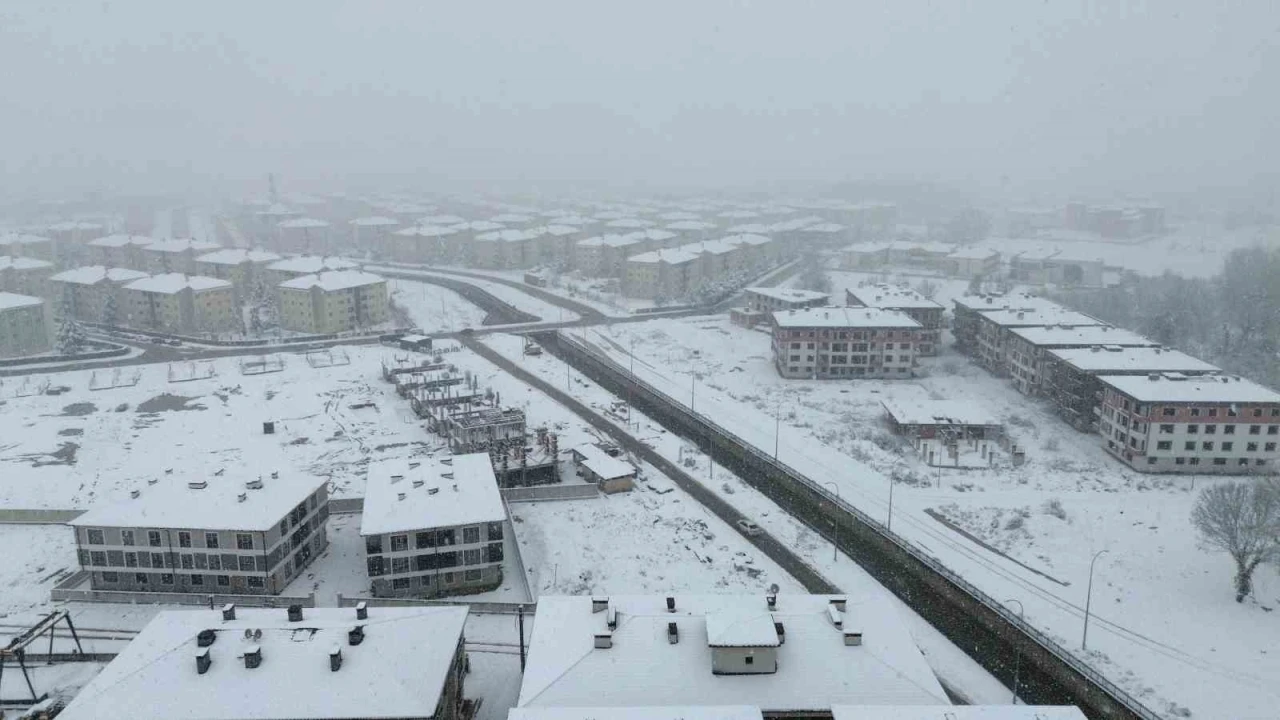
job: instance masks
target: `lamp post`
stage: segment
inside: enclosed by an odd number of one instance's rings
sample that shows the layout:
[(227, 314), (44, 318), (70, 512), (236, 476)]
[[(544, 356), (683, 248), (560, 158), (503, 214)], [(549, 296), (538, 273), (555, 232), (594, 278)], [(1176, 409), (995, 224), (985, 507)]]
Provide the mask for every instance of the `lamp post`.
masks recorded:
[[(1019, 682), (1021, 653), (1020, 646), (1015, 648), (1016, 655), (1012, 689), (1013, 693), (1012, 704), (1017, 704)], [(1006, 599), (1005, 604), (1017, 603), (1019, 608), (1019, 619), (1024, 622), (1024, 608), (1022, 602), (1016, 599)]]
[(1082, 639), (1082, 651), (1087, 649), (1087, 636), (1089, 624), (1091, 601), (1094, 568), (1097, 560), (1101, 555), (1108, 552), (1106, 549), (1096, 552), (1091, 561), (1089, 578), (1086, 601)]
[[(837, 561), (838, 532), (839, 528), (838, 524), (833, 520), (833, 562)], [(832, 481), (828, 481), (823, 484), (829, 485), (833, 488), (838, 502), (840, 497), (838, 486)]]
[(778, 456), (780, 432), (780, 412), (782, 396), (780, 392), (777, 397), (775, 416), (775, 446), (773, 456), (775, 463), (777, 462)]
[(634, 343), (635, 339), (633, 335), (630, 339), (630, 381), (627, 390), (627, 426), (629, 430), (632, 425), (632, 387), (635, 383), (634, 364)]
[(888, 517), (886, 529), (887, 531), (891, 532), (893, 509), (894, 481), (892, 477), (888, 477), (889, 485), (889, 494)]

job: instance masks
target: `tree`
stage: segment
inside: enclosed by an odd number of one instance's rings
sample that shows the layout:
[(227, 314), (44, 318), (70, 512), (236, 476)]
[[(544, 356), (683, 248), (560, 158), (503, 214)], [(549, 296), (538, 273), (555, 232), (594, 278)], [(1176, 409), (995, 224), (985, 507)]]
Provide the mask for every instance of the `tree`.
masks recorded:
[(1273, 479), (1263, 481), (1231, 483), (1209, 487), (1202, 492), (1192, 514), (1192, 519), (1204, 546), (1229, 553), (1236, 565), (1236, 601), (1240, 602), (1252, 592), (1252, 576), (1259, 564), (1280, 560), (1280, 484)]
[(76, 354), (82, 350), (86, 339), (80, 325), (71, 316), (63, 314), (58, 328), (57, 347), (58, 352), (63, 355), (71, 355)]
[(819, 292), (829, 293), (831, 289), (831, 281), (827, 274), (823, 257), (816, 252), (807, 252), (801, 260), (800, 265), (800, 272), (797, 284), (802, 289)]
[(937, 283), (927, 279), (924, 279), (918, 283), (915, 289), (918, 294), (927, 299), (933, 300), (937, 294), (939, 287)]
[(116, 327), (119, 320), (117, 302), (114, 294), (108, 294), (103, 306), (101, 320), (102, 324), (108, 327)]

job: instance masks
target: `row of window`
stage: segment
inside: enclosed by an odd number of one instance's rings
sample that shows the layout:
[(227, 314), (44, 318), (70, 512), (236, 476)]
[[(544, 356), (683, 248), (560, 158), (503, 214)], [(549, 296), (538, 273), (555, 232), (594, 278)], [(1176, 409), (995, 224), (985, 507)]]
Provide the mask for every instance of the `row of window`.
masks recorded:
[[(1160, 424), (1159, 429), (1160, 434), (1171, 434), (1175, 432), (1176, 426), (1172, 424)], [(1235, 435), (1238, 425), (1233, 424), (1224, 424), (1222, 427), (1224, 435)], [(1218, 424), (1205, 424), (1202, 432), (1207, 435), (1217, 434)], [(1188, 424), (1185, 431), (1189, 434), (1198, 434), (1201, 428), (1200, 424)], [(1280, 425), (1267, 425), (1267, 435), (1280, 435)], [(1249, 426), (1249, 435), (1260, 435), (1262, 426), (1255, 424)]]
[[(1172, 441), (1157, 441), (1157, 450), (1172, 450)], [(1212, 441), (1205, 441), (1200, 443), (1200, 450), (1205, 451), (1213, 451), (1215, 443)], [(1229, 452), (1233, 450), (1234, 443), (1229, 441), (1225, 441), (1220, 444), (1220, 450), (1224, 452)], [(1277, 448), (1277, 442), (1267, 442), (1264, 447), (1264, 452), (1275, 452)], [(1259, 447), (1258, 442), (1249, 442), (1246, 446), (1246, 452), (1257, 452)], [(1184, 450), (1193, 451), (1197, 449), (1195, 441), (1188, 441), (1184, 443)]]
[[(175, 564), (167, 553), (104, 551), (88, 551), (80, 550), (80, 561), (83, 566), (109, 567), (174, 568)], [(176, 567), (183, 569), (236, 570), (243, 572), (266, 572), (266, 560), (256, 555), (225, 555), (197, 553), (195, 554), (179, 554)]]
[[(880, 350), (879, 343), (829, 343), (829, 350), (832, 352), (866, 352), (869, 350)], [(913, 344), (909, 342), (897, 343), (897, 348), (901, 350), (910, 350)], [(891, 350), (895, 349), (895, 343), (891, 342), (883, 343), (883, 350)], [(790, 350), (797, 350), (801, 349), (801, 343), (797, 342), (790, 343)], [(814, 350), (815, 343), (805, 343), (807, 350)]]
[(876, 337), (882, 337), (886, 339), (892, 339), (896, 338), (906, 340), (914, 339), (915, 330), (902, 330), (840, 331), (822, 330), (820, 335), (813, 330), (792, 330), (788, 331), (780, 331), (779, 337), (786, 338), (811, 338), (820, 337), (829, 339), (833, 338), (843, 340), (869, 340)]
[[(1193, 407), (1189, 413), (1191, 417), (1200, 417), (1203, 413), (1208, 417), (1217, 417), (1219, 408), (1208, 408), (1204, 410)], [(1163, 407), (1161, 414), (1165, 417), (1171, 417), (1176, 415), (1179, 408), (1175, 407)], [(1251, 413), (1251, 417), (1263, 417), (1263, 408), (1254, 408)], [(1229, 417), (1237, 417), (1239, 414), (1237, 410), (1229, 407), (1224, 414)], [(1269, 417), (1280, 417), (1280, 408), (1272, 408), (1269, 413)], [(1135, 411), (1139, 414), (1145, 414), (1145, 405), (1138, 404)], [(1124, 400), (1124, 404), (1126, 411), (1128, 408), (1128, 401)]]
[[(457, 528), (421, 531), (413, 534), (414, 547), (418, 549), (456, 545), (458, 537)], [(389, 552), (405, 552), (409, 550), (410, 534), (389, 535)], [(479, 524), (461, 528), (461, 544), (476, 544), (482, 541)], [(368, 536), (366, 540), (366, 551), (368, 555), (380, 554), (384, 552), (383, 536)], [(485, 540), (499, 540), (503, 538), (502, 522), (487, 523)]]
[[(1175, 457), (1175, 464), (1180, 466), (1184, 465), (1197, 466), (1201, 464), (1201, 457)], [(1217, 457), (1212, 459), (1213, 466), (1224, 466), (1228, 464), (1228, 458)], [(1237, 466), (1245, 467), (1250, 465), (1250, 459), (1246, 458), (1241, 458), (1237, 459)], [(1255, 459), (1252, 464), (1255, 466), (1265, 466), (1267, 461), (1263, 459)], [(1147, 457), (1147, 465), (1155, 465), (1159, 459), (1155, 457)]]
[[(213, 586), (220, 587), (229, 587), (231, 583), (229, 575), (207, 575), (194, 574), (183, 577), (191, 587)], [(175, 586), (175, 575), (170, 573), (163, 573), (158, 575), (158, 586)], [(265, 587), (264, 577), (259, 576), (251, 576), (247, 578), (248, 588), (261, 589)], [(133, 582), (137, 585), (151, 585), (151, 575), (147, 573), (134, 573)], [(110, 571), (102, 572), (103, 583), (117, 583), (121, 581), (120, 573)]]
[[(904, 375), (910, 372), (911, 368), (905, 367), (889, 367), (869, 368), (858, 366), (838, 366), (825, 369), (817, 374), (821, 377), (840, 376), (864, 376), (869, 374), (882, 375), (889, 375), (893, 374)], [(803, 372), (800, 366), (788, 366), (788, 373), (794, 375)], [(812, 372), (813, 368), (811, 366), (802, 369), (806, 373)]]
[[(411, 588), (411, 582), (414, 578), (406, 577), (398, 577), (392, 579), (392, 588), (396, 590), (407, 590)], [(479, 569), (472, 569), (463, 571), (463, 579), (467, 582), (477, 582), (481, 580), (483, 576), (483, 571)], [(457, 573), (452, 571), (441, 574), (441, 584), (445, 586), (450, 586), (457, 583)]]
[[(242, 550), (254, 550), (253, 537), (251, 533), (237, 533), (235, 537), (237, 549)], [(105, 545), (105, 531), (101, 529), (87, 529), (87, 540), (89, 545)], [(161, 531), (155, 530), (146, 531), (147, 545), (151, 547), (163, 547), (163, 536)], [(137, 546), (135, 530), (121, 530), (121, 546)], [(219, 534), (215, 532), (204, 533), (205, 543), (203, 547), (211, 549), (219, 548)], [(178, 536), (179, 547), (192, 548), (192, 533), (187, 531), (179, 531)]]
[(501, 542), (495, 542), (486, 546), (462, 551), (451, 551), (386, 558), (380, 554), (367, 557), (368, 576), (375, 577), (387, 574), (394, 575), (435, 570), (454, 567), (476, 565), (489, 562), (502, 562), (504, 553)]

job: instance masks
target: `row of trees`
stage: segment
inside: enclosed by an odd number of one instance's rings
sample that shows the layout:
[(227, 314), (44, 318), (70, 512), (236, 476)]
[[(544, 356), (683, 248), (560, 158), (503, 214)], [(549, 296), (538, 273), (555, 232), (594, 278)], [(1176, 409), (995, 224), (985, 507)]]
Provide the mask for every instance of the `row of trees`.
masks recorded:
[(1280, 362), (1276, 361), (1280, 345), (1280, 249), (1249, 248), (1232, 251), (1227, 257), (1222, 271), (1213, 278), (1188, 278), (1170, 273), (1155, 277), (1131, 277), (1118, 288), (1066, 291), (1057, 296), (1063, 303), (1108, 322), (1146, 335), (1154, 340), (1273, 387), (1280, 387)]
[(1192, 513), (1192, 520), (1204, 546), (1228, 553), (1237, 567), (1234, 580), (1237, 602), (1242, 602), (1252, 591), (1254, 574), (1258, 567), (1266, 563), (1280, 564), (1280, 482), (1273, 477), (1261, 480), (1215, 485), (1203, 490)]

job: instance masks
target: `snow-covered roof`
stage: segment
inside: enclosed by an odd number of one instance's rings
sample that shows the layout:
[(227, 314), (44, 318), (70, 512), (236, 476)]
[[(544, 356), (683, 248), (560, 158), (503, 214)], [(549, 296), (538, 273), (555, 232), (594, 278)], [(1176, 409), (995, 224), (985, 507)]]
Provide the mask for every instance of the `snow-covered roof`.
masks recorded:
[(0, 310), (6, 310), (40, 305), (44, 302), (41, 298), (23, 295), (0, 291)]
[(745, 289), (746, 293), (770, 298), (785, 302), (811, 302), (819, 300), (829, 300), (829, 294), (815, 291), (776, 287), (750, 287)]
[(374, 535), (502, 521), (507, 517), (488, 453), (472, 453), (440, 458), (386, 460), (369, 465), (360, 531), (362, 535)]
[(408, 237), (412, 236), (429, 237), (439, 237), (456, 234), (458, 232), (456, 225), (452, 226), (434, 225), (419, 225), (401, 229), (394, 232), (395, 235)]
[(558, 215), (554, 216), (554, 223), (560, 225), (571, 225), (578, 226), (592, 224), (594, 220), (573, 214), (566, 215)]
[(696, 221), (700, 217), (695, 213), (687, 211), (671, 211), (658, 215), (658, 219), (666, 221)]
[(51, 231), (97, 230), (101, 230), (103, 226), (101, 224), (81, 221), (65, 221), (49, 225), (47, 229)]
[(451, 229), (458, 231), (487, 232), (496, 231), (504, 229), (503, 223), (486, 220), (478, 220), (461, 223), (451, 226)]
[(148, 252), (171, 253), (178, 253), (190, 251), (197, 252), (206, 252), (216, 250), (221, 247), (218, 243), (187, 238), (159, 241), (147, 245), (143, 248)]
[(727, 254), (738, 251), (740, 249), (738, 244), (727, 242), (720, 240), (707, 241), (682, 245), (679, 249), (688, 252), (697, 254), (702, 253), (709, 253), (713, 255), (720, 255)]
[[(97, 720), (101, 718), (129, 718), (136, 720), (279, 720), (285, 718), (382, 718), (433, 717), (443, 693), (468, 614), (466, 606), (404, 608), (369, 607), (367, 618), (359, 621), (353, 608), (305, 608), (302, 621), (288, 622), (286, 608), (260, 609), (236, 607), (234, 620), (223, 620), (221, 609), (180, 610), (160, 612), (97, 677), (84, 688), (59, 716), (65, 720)], [(253, 645), (261, 651), (261, 665), (246, 669), (242, 655)], [(207, 649), (212, 663), (204, 674), (197, 673), (196, 652)], [(197, 634), (213, 629), (216, 640), (206, 648), (198, 648)], [(359, 624), (365, 635), (360, 645), (349, 645), (348, 632)], [(336, 647), (341, 653), (341, 668), (332, 672), (329, 656)]]
[(364, 217), (351, 220), (349, 224), (365, 227), (392, 226), (399, 225), (401, 222), (393, 218), (382, 216), (372, 216), (368, 217)]
[(611, 456), (593, 444), (585, 444), (574, 448), (574, 451), (583, 457), (582, 464), (598, 477), (608, 480), (636, 475), (636, 468), (629, 463)]
[(702, 231), (715, 229), (717, 225), (713, 223), (694, 219), (687, 219), (670, 223), (665, 226), (667, 230), (676, 231)]
[(278, 224), (278, 227), (289, 229), (305, 229), (329, 227), (329, 223), (323, 220), (306, 217), (300, 217), (283, 221)]
[(665, 263), (674, 265), (695, 262), (699, 260), (699, 256), (680, 248), (666, 248), (638, 254), (627, 258), (627, 263), (639, 263), (646, 264)]
[(328, 270), (342, 270), (358, 268), (358, 263), (341, 257), (317, 256), (308, 256), (304, 255), (284, 259), (268, 265), (267, 269), (275, 271), (312, 274)]
[(417, 219), (418, 224), (425, 225), (438, 225), (451, 226), (467, 222), (467, 219), (454, 215), (429, 215)]
[[(239, 531), (267, 531), (277, 526), (282, 518), (328, 481), (324, 478), (280, 472), (278, 478), (223, 475), (217, 476), (203, 468), (193, 468), (188, 472), (166, 475), (153, 484), (138, 483), (139, 496), (114, 503), (96, 506), (70, 522), (72, 526), (87, 527), (176, 528)], [(262, 488), (250, 489), (247, 483), (262, 479)], [(191, 487), (189, 483), (205, 483), (205, 488)]]
[(803, 328), (812, 327), (835, 328), (917, 328), (921, 327), (920, 323), (901, 312), (877, 308), (823, 307), (794, 310), (778, 311), (771, 314), (776, 327), (785, 328)]
[(736, 607), (716, 612), (707, 613), (705, 617), (705, 625), (708, 647), (778, 647), (780, 643), (772, 615), (762, 603), (755, 607)]
[(164, 294), (173, 294), (188, 289), (197, 292), (221, 289), (231, 289), (234, 285), (228, 281), (211, 277), (178, 273), (166, 273), (140, 278), (125, 285), (123, 289)]
[(473, 238), (478, 242), (505, 242), (509, 243), (529, 241), (534, 240), (543, 233), (533, 230), (507, 229), (489, 232), (478, 235)]
[(1001, 424), (997, 417), (985, 408), (972, 402), (946, 399), (938, 400), (931, 399), (926, 392), (903, 388), (882, 399), (882, 405), (896, 423), (910, 425), (963, 425), (996, 426)]
[(943, 309), (942, 305), (921, 295), (916, 291), (910, 288), (879, 283), (881, 284), (865, 285), (847, 289), (846, 298), (850, 301), (869, 307), (892, 309)]
[(1104, 345), (1123, 346), (1153, 346), (1157, 343), (1137, 333), (1128, 330), (1107, 325), (1093, 325), (1077, 327), (1048, 326), (1016, 328), (1009, 331), (1013, 335), (1039, 347), (1058, 347)]
[(994, 249), (979, 247), (968, 246), (959, 248), (947, 256), (954, 259), (967, 259), (986, 260), (992, 257), (999, 257), (1000, 253)]
[(554, 236), (565, 236), (581, 232), (581, 228), (568, 225), (554, 224), (543, 227), (544, 233)]
[(1176, 350), (1157, 346), (1149, 347), (1125, 347), (1114, 345), (1094, 347), (1050, 349), (1048, 355), (1082, 371), (1104, 374), (1109, 371), (1118, 373), (1139, 372), (1180, 372), (1201, 373), (1219, 371), (1216, 366)]
[(677, 237), (676, 233), (671, 232), (667, 230), (654, 228), (647, 228), (642, 230), (638, 230), (628, 234), (627, 236), (639, 239), (644, 239), (656, 241), (665, 241)]
[(635, 234), (603, 234), (605, 235), (596, 236), (582, 240), (575, 244), (579, 246), (588, 247), (598, 246), (621, 247), (637, 244), (642, 241), (642, 236)]
[(386, 282), (382, 276), (358, 270), (335, 270), (301, 276), (279, 283), (280, 288), (307, 290), (314, 288), (318, 288), (325, 291), (334, 291), (343, 290)]
[(265, 217), (286, 217), (300, 215), (301, 212), (292, 209), (280, 203), (274, 203), (264, 210), (256, 212), (255, 215)]
[(994, 705), (938, 705), (930, 706), (832, 706), (833, 720), (1087, 720), (1083, 712), (1074, 706)]
[(880, 253), (885, 253), (895, 245), (889, 242), (872, 242), (852, 245), (843, 249), (843, 252), (848, 253), (864, 255)]
[(489, 221), (495, 224), (512, 224), (527, 223), (532, 221), (536, 218), (530, 215), (518, 213), (502, 213), (489, 219)]
[(651, 227), (657, 224), (652, 221), (636, 218), (628, 217), (613, 220), (606, 223), (606, 227), (625, 229), (641, 229)]
[(846, 229), (843, 224), (829, 223), (819, 223), (802, 228), (803, 232), (808, 232), (832, 234), (842, 232)]
[(153, 244), (159, 240), (151, 236), (119, 234), (114, 234), (94, 239), (88, 242), (87, 245), (97, 247), (112, 247), (143, 246)]
[(196, 257), (196, 261), (213, 264), (234, 266), (246, 263), (265, 263), (279, 261), (282, 257), (272, 252), (256, 249), (226, 248)]
[(543, 707), (511, 708), (507, 715), (507, 720), (762, 720), (761, 709), (751, 706), (718, 706), (691, 705), (683, 706), (609, 707)]
[(718, 217), (733, 219), (748, 219), (758, 217), (759, 213), (754, 211), (741, 209), (730, 209), (722, 212), (718, 214)]
[(107, 281), (119, 283), (124, 282), (131, 282), (148, 277), (147, 273), (130, 269), (120, 268), (109, 268), (102, 266), (83, 266), (58, 273), (50, 277), (51, 281), (62, 282), (85, 285), (94, 285), (100, 282)]
[(957, 307), (984, 313), (1014, 308), (1032, 311), (1048, 309), (1061, 308), (1061, 306), (1045, 298), (1018, 293), (1012, 294), (988, 293), (990, 294), (968, 294), (954, 298), (953, 301)]
[(26, 245), (48, 243), (53, 242), (50, 238), (42, 236), (20, 233), (9, 233), (7, 234), (0, 234), (0, 245)]
[(1014, 308), (983, 313), (983, 320), (999, 326), (1009, 328), (1056, 325), (1061, 326), (1098, 326), (1106, 324), (1092, 317), (1079, 312), (1060, 307), (1046, 307), (1040, 310), (1019, 308)]
[(17, 270), (28, 270), (52, 268), (53, 264), (50, 262), (34, 258), (24, 257), (0, 256), (0, 270), (8, 269)]
[(1177, 373), (1170, 372), (1148, 375), (1099, 375), (1098, 380), (1140, 402), (1243, 403), (1280, 403), (1280, 394), (1246, 379), (1228, 375), (1210, 375), (1188, 376)]
[[(658, 696), (668, 705), (699, 705), (749, 704), (770, 711), (823, 711), (835, 704), (946, 704), (948, 699), (889, 600), (881, 594), (849, 599), (841, 618), (846, 629), (863, 631), (862, 646), (845, 645), (842, 630), (832, 623), (830, 596), (778, 595), (777, 608), (769, 612), (764, 594), (754, 595), (675, 595), (675, 612), (669, 612), (663, 596), (615, 596), (607, 598), (612, 612), (593, 612), (592, 596), (541, 597), (517, 707), (630, 707), (648, 705)], [(777, 672), (770, 674), (713, 674), (710, 631), (722, 629), (714, 616), (729, 617), (740, 613), (766, 617), (783, 624), (786, 641), (777, 646)], [(595, 648), (594, 635), (607, 632), (607, 617), (615, 617), (611, 647)], [(678, 642), (668, 642), (668, 623), (677, 625)]]
[(763, 235), (747, 233), (742, 233), (725, 236), (718, 241), (732, 245), (740, 245), (757, 246), (766, 245), (772, 243), (771, 239)]
[(759, 223), (750, 223), (746, 224), (741, 224), (729, 227), (726, 231), (732, 234), (760, 234), (764, 235), (771, 232), (771, 226)]

